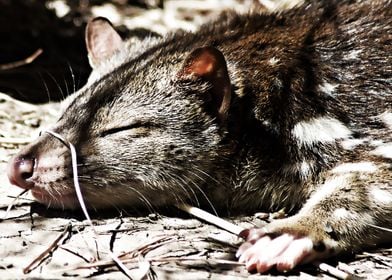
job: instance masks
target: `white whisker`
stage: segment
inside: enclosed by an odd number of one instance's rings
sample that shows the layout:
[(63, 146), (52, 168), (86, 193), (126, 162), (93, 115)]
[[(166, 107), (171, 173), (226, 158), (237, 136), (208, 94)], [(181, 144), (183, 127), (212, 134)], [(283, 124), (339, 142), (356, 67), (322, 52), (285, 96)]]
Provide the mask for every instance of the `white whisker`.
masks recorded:
[[(77, 157), (76, 150), (73, 144), (67, 141), (60, 135), (52, 131), (46, 131), (46, 133), (50, 134), (58, 139), (70, 149), (73, 175), (74, 183), (75, 190), (81, 207), (84, 214), (96, 237), (98, 236), (97, 232), (92, 222), (86, 207), (84, 200), (79, 183), (78, 178), (77, 161)], [(108, 253), (113, 260), (122, 270), (130, 279), (132, 279), (131, 274), (127, 267), (119, 260), (117, 256), (116, 257), (109, 248)]]

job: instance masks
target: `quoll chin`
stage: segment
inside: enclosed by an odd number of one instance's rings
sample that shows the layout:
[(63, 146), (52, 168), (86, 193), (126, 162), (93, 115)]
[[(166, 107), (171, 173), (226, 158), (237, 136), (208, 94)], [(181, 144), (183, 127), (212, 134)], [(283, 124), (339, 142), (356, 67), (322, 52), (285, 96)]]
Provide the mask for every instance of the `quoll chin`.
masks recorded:
[[(284, 208), (292, 216), (271, 222), (265, 228), (249, 230), (247, 241), (240, 248), (237, 255), (250, 271), (266, 272), (275, 266), (280, 271), (289, 270), (300, 264), (342, 253), (355, 252), (392, 240), (391, 228), (392, 220), (392, 2), (384, 0), (365, 1), (313, 1), (287, 11), (268, 14), (256, 12), (244, 15), (229, 13), (191, 33), (179, 31), (162, 38), (150, 38), (134, 43), (122, 40), (107, 19), (99, 18), (92, 20), (86, 28), (86, 40), (89, 58), (93, 71), (87, 84), (67, 99), (64, 111), (52, 130), (74, 144), (77, 150), (79, 179), (87, 205), (94, 208), (121, 207), (157, 207), (185, 202), (207, 208), (212, 206), (225, 214), (245, 214), (260, 211), (274, 211)], [(52, 207), (79, 208), (74, 192), (70, 155), (66, 147), (57, 139), (45, 133), (10, 160), (8, 174), (11, 182), (22, 188), (31, 189), (37, 200)]]

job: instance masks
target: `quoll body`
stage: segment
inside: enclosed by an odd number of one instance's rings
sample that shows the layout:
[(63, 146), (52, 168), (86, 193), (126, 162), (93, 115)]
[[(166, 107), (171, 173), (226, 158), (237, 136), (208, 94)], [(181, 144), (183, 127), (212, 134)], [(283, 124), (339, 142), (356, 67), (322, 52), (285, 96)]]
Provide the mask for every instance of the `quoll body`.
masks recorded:
[[(225, 14), (194, 33), (176, 32), (163, 38), (148, 38), (139, 42), (123, 41), (107, 20), (98, 17), (89, 23), (86, 30), (86, 42), (93, 71), (87, 84), (64, 102), (66, 108), (52, 130), (75, 145), (78, 155), (79, 180), (86, 203), (90, 208), (125, 207), (144, 207), (155, 209), (162, 206), (185, 202), (230, 214), (244, 214), (263, 210), (272, 211), (284, 208), (291, 216), (273, 222), (264, 228), (248, 230), (247, 240), (237, 253), (249, 270), (266, 271), (275, 266), (279, 270), (288, 270), (298, 264), (344, 252), (353, 252), (391, 240), (392, 216), (392, 60), (392, 1), (364, 1), (313, 1), (287, 11), (268, 14), (254, 12), (246, 15)], [(26, 147), (10, 161), (8, 174), (11, 182), (23, 188), (30, 189), (37, 200), (52, 207), (79, 208), (73, 185), (70, 155), (66, 145), (45, 132), (37, 140)]]

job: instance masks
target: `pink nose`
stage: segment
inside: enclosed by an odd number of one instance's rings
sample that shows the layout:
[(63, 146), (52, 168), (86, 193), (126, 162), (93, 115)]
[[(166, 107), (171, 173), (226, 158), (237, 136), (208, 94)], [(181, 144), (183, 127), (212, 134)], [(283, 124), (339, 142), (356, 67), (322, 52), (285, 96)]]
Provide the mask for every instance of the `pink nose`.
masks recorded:
[(22, 157), (17, 156), (11, 159), (8, 166), (8, 177), (11, 183), (20, 187), (24, 189), (29, 189), (33, 187), (34, 183), (29, 180), (33, 175), (35, 160), (34, 158), (26, 156)]

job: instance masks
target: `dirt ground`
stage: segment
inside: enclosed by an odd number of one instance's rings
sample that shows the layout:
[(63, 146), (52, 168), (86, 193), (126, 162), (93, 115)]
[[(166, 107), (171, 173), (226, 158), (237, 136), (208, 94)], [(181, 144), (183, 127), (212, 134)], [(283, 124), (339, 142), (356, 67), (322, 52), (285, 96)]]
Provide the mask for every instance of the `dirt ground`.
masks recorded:
[[(85, 221), (81, 213), (49, 209), (34, 202), (28, 193), (22, 196), (6, 216), (7, 207), (22, 190), (9, 184), (6, 173), (8, 159), (38, 135), (39, 131), (43, 130), (56, 120), (61, 106), (57, 103), (46, 103), (42, 105), (34, 105), (22, 102), (1, 93), (0, 98), (0, 279), (71, 279), (84, 277), (94, 279), (126, 279), (127, 277), (112, 263), (109, 251), (120, 257), (129, 270), (133, 279), (309, 279), (336, 279), (336, 277), (320, 270), (317, 265), (306, 265), (286, 274), (271, 273), (267, 275), (253, 275), (248, 273), (241, 264), (237, 263), (234, 256), (237, 247), (241, 240), (237, 237), (213, 226), (189, 217), (178, 210), (165, 215), (156, 213), (136, 215), (117, 211), (101, 213), (92, 213), (94, 228)], [(337, 260), (329, 260), (327, 264), (366, 279), (392, 279), (392, 248), (381, 248), (376, 250), (363, 253)], [(205, 18), (194, 16), (186, 22), (177, 18), (178, 22), (171, 24), (164, 20), (163, 11), (159, 6), (161, 1), (145, 1), (157, 6), (148, 9), (140, 8), (139, 23), (135, 18), (124, 21), (118, 17), (118, 22), (127, 22), (131, 25), (143, 24), (151, 27), (150, 31), (163, 34), (173, 28), (186, 23), (191, 30)], [(245, 228), (261, 225), (265, 222), (258, 216), (233, 218), (231, 221)], [(115, 17), (115, 5), (98, 5), (94, 13), (100, 13), (100, 8)], [(251, 1), (227, 1), (228, 5), (236, 6), (239, 2), (248, 6)], [(213, 5), (216, 1), (206, 0), (205, 3), (219, 11), (222, 7)], [(0, 70), (0, 80), (5, 78)], [(53, 1), (60, 5), (61, 1)], [(188, 1), (199, 3), (204, 1)]]

